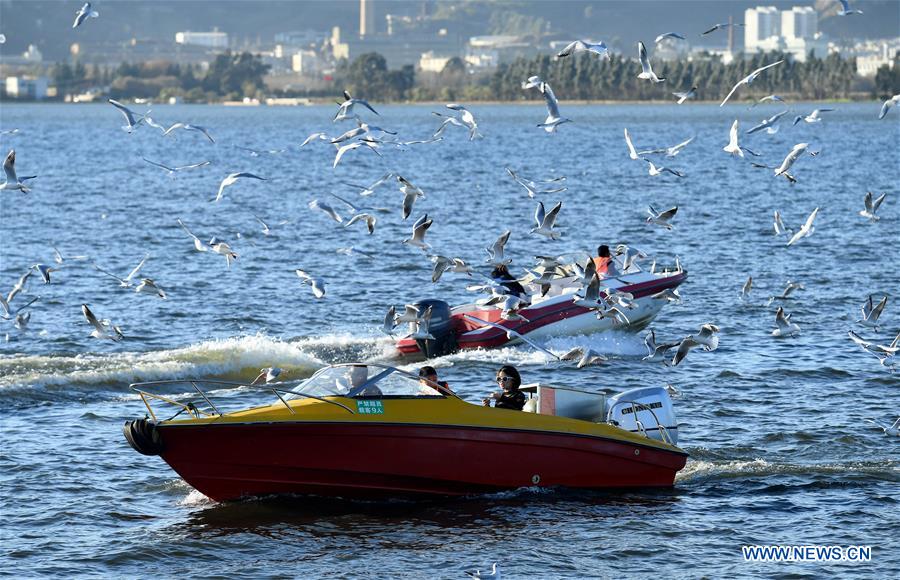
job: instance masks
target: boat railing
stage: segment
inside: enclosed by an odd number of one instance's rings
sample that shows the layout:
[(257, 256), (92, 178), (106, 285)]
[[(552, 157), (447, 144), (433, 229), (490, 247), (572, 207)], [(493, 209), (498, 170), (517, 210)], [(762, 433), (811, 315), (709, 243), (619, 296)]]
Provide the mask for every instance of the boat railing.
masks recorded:
[(669, 433), (667, 428), (661, 423), (656, 414), (650, 406), (636, 401), (628, 400), (621, 400), (615, 402), (608, 411), (609, 415), (618, 406), (630, 406), (632, 415), (639, 432), (647, 438), (651, 438), (639, 417), (637, 411), (647, 411), (652, 415), (653, 419), (656, 423), (656, 428), (660, 433), (663, 441), (672, 445), (677, 444)]
[[(186, 411), (193, 418), (204, 418), (221, 417), (223, 414), (200, 385), (227, 388), (250, 388), (273, 393), (291, 414), (296, 413), (282, 395), (289, 395), (293, 397), (310, 398), (339, 407), (354, 415), (353, 410), (342, 403), (314, 395), (295, 391), (278, 385), (287, 385), (291, 383), (259, 384), (255, 385), (241, 382), (207, 379), (177, 379), (134, 383), (128, 387), (138, 394), (145, 405), (151, 417), (155, 421), (159, 420), (150, 401), (159, 401), (179, 408), (178, 412), (167, 420), (171, 420)], [(172, 397), (146, 390), (148, 388), (171, 386), (175, 385), (189, 385), (205, 402), (207, 406), (204, 410), (191, 401), (186, 403), (179, 401)]]

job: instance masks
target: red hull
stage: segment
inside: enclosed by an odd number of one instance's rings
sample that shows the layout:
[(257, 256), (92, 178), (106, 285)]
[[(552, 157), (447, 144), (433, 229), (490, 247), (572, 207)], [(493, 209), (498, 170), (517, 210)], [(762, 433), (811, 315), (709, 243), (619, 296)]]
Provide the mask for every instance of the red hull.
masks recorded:
[(687, 463), (685, 454), (598, 437), (507, 429), (426, 425), (321, 423), (295, 423), (237, 424), (233, 425), (159, 426), (165, 449), (161, 456), (186, 482), (214, 500), (236, 499), (245, 496), (291, 493), (331, 496), (373, 498), (408, 496), (451, 496), (536, 486), (559, 486), (583, 488), (671, 487), (677, 471)]
[[(506, 322), (500, 318), (500, 310), (474, 310), (463, 313), (455, 310), (451, 318), (453, 332), (457, 337), (457, 346), (460, 350), (482, 348), (499, 348), (511, 340), (505, 332), (495, 328), (488, 329), (473, 336), (466, 336), (466, 333), (482, 327), (462, 315), (467, 314), (509, 327), (521, 334), (525, 334), (554, 323), (591, 312), (588, 308), (577, 305), (568, 300), (544, 306), (522, 309), (521, 314), (528, 322)], [(622, 287), (618, 290), (631, 293), (636, 300), (671, 288), (676, 288), (686, 280), (687, 273), (679, 274)], [(397, 341), (397, 348), (400, 354), (406, 356), (413, 356), (421, 353), (418, 343), (409, 337)]]

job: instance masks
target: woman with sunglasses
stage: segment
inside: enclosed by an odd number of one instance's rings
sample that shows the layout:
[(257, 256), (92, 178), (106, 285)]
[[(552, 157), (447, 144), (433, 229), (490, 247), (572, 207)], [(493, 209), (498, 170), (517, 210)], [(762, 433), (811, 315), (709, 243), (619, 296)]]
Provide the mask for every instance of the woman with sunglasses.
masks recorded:
[(503, 388), (502, 392), (493, 392), (490, 397), (484, 398), (482, 402), (484, 406), (489, 406), (492, 399), (494, 400), (494, 407), (521, 411), (527, 400), (526, 394), (518, 390), (521, 384), (521, 378), (519, 373), (516, 368), (510, 365), (505, 365), (498, 370), (496, 378), (497, 383)]

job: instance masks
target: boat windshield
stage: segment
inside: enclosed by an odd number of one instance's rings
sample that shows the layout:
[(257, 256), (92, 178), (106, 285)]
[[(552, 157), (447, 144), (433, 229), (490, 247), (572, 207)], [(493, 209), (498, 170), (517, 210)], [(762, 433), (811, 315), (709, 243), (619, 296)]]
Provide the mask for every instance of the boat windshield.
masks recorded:
[(299, 394), (288, 398), (298, 398), (304, 395), (316, 397), (336, 396), (355, 397), (406, 396), (441, 396), (437, 391), (420, 384), (416, 378), (394, 368), (377, 365), (340, 365), (323, 368), (291, 391)]

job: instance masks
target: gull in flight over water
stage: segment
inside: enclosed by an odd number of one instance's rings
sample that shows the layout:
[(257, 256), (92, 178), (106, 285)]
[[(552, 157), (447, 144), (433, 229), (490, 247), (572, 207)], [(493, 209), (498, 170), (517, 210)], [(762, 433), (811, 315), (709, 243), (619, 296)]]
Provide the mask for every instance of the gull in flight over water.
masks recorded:
[(772, 332), (772, 336), (777, 337), (794, 336), (800, 333), (800, 328), (796, 323), (790, 322), (791, 314), (785, 314), (782, 306), (779, 306), (776, 312), (775, 319), (776, 327)]
[(900, 93), (890, 98), (885, 101), (882, 105), (878, 118), (879, 120), (883, 119), (888, 112), (892, 107), (900, 102)]
[(448, 103), (445, 108), (459, 112), (459, 118), (442, 115), (437, 113), (434, 114), (446, 118), (439, 129), (434, 133), (433, 137), (438, 137), (448, 123), (463, 126), (469, 129), (469, 140), (471, 141), (477, 138), (483, 137), (477, 130), (478, 125), (472, 113), (466, 109), (463, 105), (455, 103)]
[(781, 216), (778, 210), (774, 210), (774, 223), (773, 225), (775, 233), (774, 235), (777, 236), (784, 234), (793, 234), (793, 230), (787, 229), (784, 224)]
[(552, 89), (548, 83), (542, 82), (539, 86), (539, 90), (544, 97), (548, 111), (548, 115), (543, 123), (536, 126), (541, 127), (548, 133), (552, 133), (556, 132), (558, 126), (571, 120), (567, 118), (561, 118), (558, 106), (558, 102)]
[(340, 162), (345, 153), (363, 146), (375, 153), (380, 157), (383, 155), (377, 150), (378, 145), (376, 141), (361, 139), (360, 140), (352, 142), (342, 146), (338, 147), (333, 163), (333, 168), (335, 168)]
[(132, 286), (132, 280), (142, 268), (150, 255), (146, 254), (136, 267), (124, 278), (121, 278), (101, 268), (95, 263), (93, 265), (98, 271), (119, 281), (121, 287), (128, 288)]
[(147, 278), (143, 278), (135, 289), (135, 293), (145, 293), (154, 295), (164, 300), (166, 299), (166, 294), (163, 289), (158, 286), (152, 279)]
[(251, 385), (266, 384), (275, 382), (282, 372), (282, 369), (278, 367), (269, 367), (261, 369), (259, 375), (249, 384)]
[(788, 172), (788, 171), (802, 154), (808, 149), (809, 145), (808, 143), (800, 143), (795, 145), (785, 158), (780, 166), (774, 170), (774, 176), (786, 175), (790, 180), (792, 178)]
[(490, 247), (485, 249), (489, 256), (486, 260), (487, 263), (493, 266), (507, 265), (512, 262), (512, 258), (504, 258), (505, 246), (508, 241), (511, 234), (511, 230), (506, 230)]
[(466, 264), (466, 262), (459, 258), (450, 258), (439, 255), (435, 255), (430, 257), (434, 265), (432, 275), (432, 282), (436, 283), (445, 272), (464, 273), (471, 277), (472, 274), (472, 268)]
[(226, 261), (226, 266), (230, 269), (230, 263), (238, 258), (238, 254), (234, 252), (228, 243), (213, 236), (208, 244), (210, 249), (215, 253), (219, 254), (225, 257)]
[(851, 330), (847, 333), (853, 341), (869, 353), (876, 356), (881, 364), (893, 372), (896, 363), (894, 361), (897, 353), (900, 352), (900, 332), (889, 345), (879, 345), (865, 339)]
[(746, 134), (752, 134), (766, 128), (767, 134), (775, 134), (778, 130), (778, 121), (789, 111), (785, 110), (763, 120), (758, 124), (746, 131)]
[(215, 143), (215, 141), (206, 128), (199, 126), (185, 123), (177, 122), (164, 131), (163, 135), (167, 136), (174, 131), (179, 129), (189, 131), (195, 131), (203, 134), (208, 139), (210, 143)]
[(531, 229), (531, 233), (545, 236), (553, 240), (560, 239), (561, 233), (553, 229), (557, 216), (562, 206), (562, 202), (558, 202), (550, 211), (545, 213), (544, 203), (540, 201), (535, 211), (534, 218), (537, 226)]
[(221, 182), (216, 196), (213, 202), (219, 202), (223, 197), (223, 193), (225, 188), (232, 185), (242, 178), (247, 178), (265, 181), (268, 179), (247, 172), (240, 172), (236, 173), (232, 173), (227, 176)]
[(326, 292), (324, 280), (319, 277), (315, 277), (300, 269), (296, 269), (295, 272), (303, 284), (310, 285), (313, 295), (318, 299), (324, 298)]
[(675, 355), (672, 361), (672, 366), (678, 366), (687, 355), (690, 350), (698, 346), (703, 346), (705, 351), (712, 351), (717, 349), (719, 340), (718, 336), (719, 328), (711, 323), (708, 323), (701, 326), (700, 330), (696, 334), (685, 337), (679, 344)]
[(82, 304), (81, 309), (86, 321), (95, 328), (89, 336), (100, 339), (109, 339), (113, 341), (121, 341), (124, 337), (119, 327), (112, 324), (108, 319), (98, 320), (94, 314), (86, 304)]
[(528, 344), (534, 348), (551, 356), (557, 360), (562, 360), (559, 356), (540, 345), (523, 335), (510, 328), (504, 326), (500, 324), (492, 322), (473, 316), (467, 314), (463, 314), (463, 317), (480, 325), (487, 325), (496, 328), (505, 332), (507, 338), (511, 340), (515, 338), (520, 340)]
[(649, 164), (649, 175), (654, 176), (662, 174), (663, 172), (667, 172), (672, 174), (680, 178), (684, 178), (685, 174), (680, 171), (676, 170), (663, 166), (657, 167), (653, 162), (648, 159), (642, 157), (641, 159)]
[(738, 143), (738, 133), (739, 121), (735, 120), (732, 125), (729, 134), (729, 143), (722, 149), (734, 156), (738, 156), (743, 158), (744, 154)]
[(414, 204), (417, 199), (425, 197), (425, 193), (418, 187), (413, 184), (401, 175), (396, 175), (397, 180), (401, 185), (400, 192), (404, 194), (402, 209), (402, 215), (405, 221), (411, 213)]
[(332, 206), (325, 202), (322, 202), (317, 199), (314, 199), (307, 204), (310, 209), (319, 210), (323, 212), (336, 222), (342, 225), (344, 221), (343, 219)]
[(642, 361), (649, 362), (661, 362), (668, 367), (670, 362), (666, 353), (673, 348), (679, 346), (680, 342), (657, 343), (655, 337), (655, 332), (651, 329), (645, 339), (645, 344), (648, 349), (648, 355), (642, 358)]
[(883, 296), (877, 305), (873, 305), (872, 295), (869, 295), (861, 310), (862, 318), (856, 321), (856, 322), (868, 327), (873, 328), (877, 333), (878, 329), (878, 325), (877, 322), (885, 307), (887, 302), (887, 296)]
[(703, 32), (699, 35), (702, 36), (707, 35), (717, 30), (726, 28), (730, 26), (744, 26), (744, 23), (720, 23), (714, 25), (714, 26)]
[(670, 38), (682, 40), (686, 40), (686, 37), (682, 34), (674, 32), (667, 32), (661, 34), (656, 37), (654, 43), (658, 43), (667, 38)]
[(402, 243), (417, 247), (426, 252), (431, 246), (423, 240), (428, 229), (432, 226), (433, 220), (429, 219), (427, 213), (426, 213), (413, 224), (413, 232), (412, 237), (403, 240)]
[(380, 177), (380, 178), (370, 185), (366, 186), (345, 182), (341, 182), (345, 185), (359, 189), (359, 195), (364, 196), (368, 196), (374, 194), (376, 188), (395, 175), (392, 173), (386, 173)]
[(804, 116), (800, 115), (795, 117), (793, 124), (795, 126), (802, 120), (808, 123), (814, 123), (821, 122), (823, 118), (819, 117), (820, 113), (828, 112), (832, 112), (836, 109), (828, 108), (822, 108), (813, 110), (809, 115)]
[(180, 218), (175, 219), (179, 225), (193, 240), (193, 244), (197, 252), (205, 252), (210, 250), (209, 246), (204, 243), (200, 238), (193, 234), (182, 221)]
[(682, 104), (689, 99), (693, 99), (696, 95), (697, 86), (692, 86), (690, 90), (682, 92), (673, 92), (672, 94), (678, 98), (677, 104)]
[(567, 190), (567, 187), (556, 187), (548, 189), (546, 184), (557, 183), (566, 180), (566, 177), (559, 177), (548, 180), (537, 181), (526, 179), (520, 176), (507, 166), (506, 170), (510, 176), (528, 192), (528, 196), (532, 198), (537, 194), (541, 194), (558, 193)]
[(749, 86), (762, 72), (784, 62), (782, 59), (778, 61), (759, 68), (755, 70), (739, 81), (738, 81), (727, 95), (719, 106), (722, 107), (740, 86), (745, 84)]
[[(121, 127), (123, 130), (130, 133), (145, 121), (145, 115), (141, 115), (133, 111), (115, 100), (108, 98), (108, 102), (118, 109), (122, 113), (126, 120), (126, 125)], [(134, 117), (138, 117), (137, 121)]]
[(356, 119), (357, 117), (353, 112), (354, 106), (359, 105), (368, 109), (373, 113), (380, 116), (371, 106), (366, 100), (354, 98), (351, 97), (350, 93), (345, 90), (343, 94), (345, 100), (339, 104), (339, 108), (333, 120), (333, 122), (349, 119)]
[(569, 44), (561, 51), (557, 54), (557, 58), (563, 58), (574, 54), (580, 52), (588, 51), (610, 60), (610, 55), (607, 45), (603, 42), (595, 43), (579, 40), (575, 40)]
[(16, 153), (13, 148), (6, 157), (3, 166), (6, 179), (4, 183), (0, 186), (0, 190), (18, 190), (24, 193), (28, 193), (32, 190), (23, 182), (36, 178), (38, 176), (28, 176), (20, 178), (18, 177), (15, 169)]
[(599, 365), (610, 360), (606, 356), (588, 347), (576, 346), (560, 356), (560, 360), (573, 360), (577, 361), (576, 368), (580, 369), (590, 365)]
[(859, 215), (863, 216), (873, 222), (880, 220), (876, 213), (886, 196), (886, 193), (882, 193), (879, 197), (873, 199), (873, 195), (871, 192), (867, 192), (864, 201), (865, 209), (859, 211)]
[(863, 11), (859, 10), (852, 10), (850, 9), (848, 0), (839, 0), (841, 6), (841, 10), (836, 14), (839, 16), (847, 16), (855, 14), (863, 15)]
[(813, 223), (817, 215), (819, 209), (817, 206), (808, 217), (804, 224), (801, 227), (791, 238), (786, 245), (791, 246), (802, 238), (810, 236), (814, 231)]
[(365, 221), (368, 232), (370, 235), (374, 233), (377, 221), (376, 217), (370, 214), (366, 213), (357, 213), (349, 220), (348, 220), (344, 227), (348, 227), (359, 221)]
[(183, 166), (171, 167), (164, 164), (152, 161), (144, 157), (141, 158), (147, 163), (163, 169), (171, 176), (175, 174), (176, 172), (186, 170), (193, 169), (209, 165), (211, 161), (205, 161), (198, 163)]
[(324, 132), (314, 132), (307, 137), (300, 145), (301, 148), (305, 146), (314, 140), (327, 141), (331, 142), (331, 138)]
[(885, 435), (892, 436), (900, 436), (900, 416), (891, 426), (887, 426), (877, 421), (870, 419), (865, 419), (865, 421), (873, 424), (882, 429)]
[(740, 294), (740, 299), (745, 300), (749, 295), (752, 289), (753, 280), (751, 275), (747, 280), (742, 287)]
[(773, 95), (768, 95), (761, 98), (752, 104), (748, 109), (751, 109), (764, 102), (770, 101), (783, 103), (784, 105), (785, 101), (780, 95), (771, 94)]
[(97, 11), (93, 10), (90, 2), (86, 2), (76, 13), (75, 19), (72, 26), (73, 29), (78, 27), (88, 18), (98, 18), (99, 14)]
[(665, 211), (659, 212), (653, 206), (649, 206), (647, 211), (649, 215), (646, 220), (646, 223), (659, 225), (668, 230), (674, 229), (674, 227), (670, 222), (675, 216), (678, 210), (678, 206), (675, 206)]
[(642, 68), (642, 72), (638, 76), (639, 79), (648, 79), (655, 83), (665, 82), (665, 77), (658, 77), (653, 71), (648, 59), (648, 56), (643, 42), (639, 41), (639, 60)]

